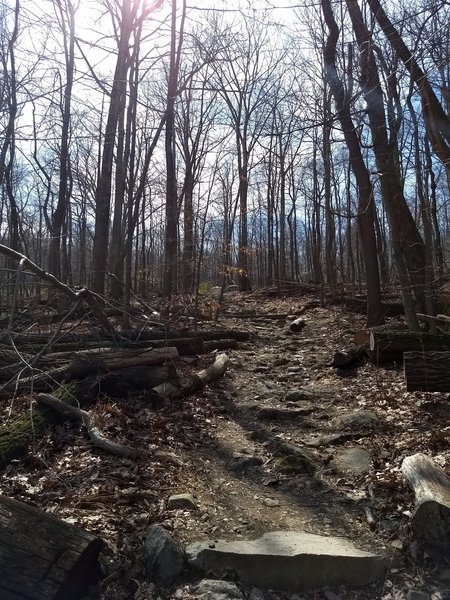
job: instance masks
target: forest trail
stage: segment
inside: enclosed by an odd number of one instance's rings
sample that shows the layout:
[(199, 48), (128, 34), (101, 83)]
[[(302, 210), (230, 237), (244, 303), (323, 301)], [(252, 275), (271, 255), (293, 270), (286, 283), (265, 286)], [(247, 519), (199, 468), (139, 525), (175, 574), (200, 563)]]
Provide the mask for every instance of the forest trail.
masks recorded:
[[(183, 542), (208, 539), (254, 539), (267, 531), (302, 530), (316, 534), (341, 536), (351, 539), (361, 548), (388, 554), (395, 564), (386, 581), (360, 590), (334, 590), (342, 598), (405, 598), (409, 589), (427, 589), (430, 593), (442, 588), (441, 582), (435, 583), (415, 563), (416, 556), (411, 555), (408, 523), (413, 497), (399, 470), (403, 457), (418, 451), (429, 451), (429, 432), (437, 411), (444, 415), (444, 406), (428, 402), (425, 394), (406, 394), (402, 370), (393, 368), (378, 369), (371, 363), (346, 371), (330, 367), (335, 352), (353, 346), (354, 331), (364, 328), (364, 318), (333, 308), (312, 308), (304, 315), (306, 324), (300, 333), (290, 334), (288, 318), (275, 319), (272, 315), (296, 314), (302, 303), (295, 299), (266, 301), (262, 304), (250, 294), (245, 301), (238, 295), (226, 310), (234, 317), (221, 319), (222, 325), (231, 328), (243, 327), (252, 333), (252, 339), (231, 352), (230, 367), (224, 378), (193, 401), (209, 408), (209, 416), (200, 432), (191, 428), (190, 434), (200, 436), (194, 448), (184, 452), (185, 467), (182, 472), (178, 491), (195, 495), (199, 510), (195, 515), (186, 511), (168, 518), (167, 524)], [(447, 448), (442, 447), (436, 459), (444, 462), (448, 457)], [(290, 598), (280, 593), (266, 598)], [(319, 592), (304, 598), (323, 598)]]

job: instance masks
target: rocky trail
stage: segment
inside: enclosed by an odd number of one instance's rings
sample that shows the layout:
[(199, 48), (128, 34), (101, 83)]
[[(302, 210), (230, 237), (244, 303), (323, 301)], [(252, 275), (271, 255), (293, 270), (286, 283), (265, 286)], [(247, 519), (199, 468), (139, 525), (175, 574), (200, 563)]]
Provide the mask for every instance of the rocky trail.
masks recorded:
[[(135, 462), (93, 451), (76, 425), (69, 423), (48, 434), (31, 455), (10, 465), (1, 476), (2, 493), (30, 503), (101, 536), (106, 542), (103, 584), (91, 592), (90, 598), (118, 599), (180, 599), (318, 600), (357, 599), (411, 600), (448, 598), (450, 574), (445, 557), (425, 556), (409, 534), (414, 495), (399, 471), (403, 457), (423, 451), (445, 468), (450, 458), (447, 435), (435, 435), (436, 427), (445, 434), (450, 420), (450, 405), (446, 394), (406, 393), (401, 369), (378, 368), (368, 362), (350, 370), (332, 368), (334, 352), (353, 345), (354, 332), (364, 327), (363, 318), (337, 309), (312, 307), (304, 313), (305, 327), (293, 334), (287, 325), (297, 316), (303, 299), (268, 299), (232, 294), (218, 327), (249, 330), (250, 340), (227, 352), (231, 361), (223, 378), (179, 404), (175, 400), (150, 411), (143, 397), (99, 403), (94, 410), (108, 436), (140, 441), (155, 457)], [(169, 576), (161, 588), (149, 583), (144, 574), (155, 567), (142, 548), (151, 525), (163, 527), (187, 552), (192, 564), (199, 568), (171, 586)], [(224, 553), (218, 563), (231, 567), (213, 578), (224, 577), (229, 582), (211, 582), (201, 570), (211, 570), (211, 550)], [(292, 548), (311, 554), (298, 563), (278, 558)], [(291, 589), (299, 570), (309, 574), (304, 589)], [(186, 365), (211, 362), (212, 356), (185, 360)]]

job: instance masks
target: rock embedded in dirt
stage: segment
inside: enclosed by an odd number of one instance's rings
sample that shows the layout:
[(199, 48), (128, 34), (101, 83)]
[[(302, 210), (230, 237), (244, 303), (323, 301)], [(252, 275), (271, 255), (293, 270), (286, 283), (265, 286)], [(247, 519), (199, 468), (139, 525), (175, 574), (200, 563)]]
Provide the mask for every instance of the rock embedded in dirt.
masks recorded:
[(297, 591), (328, 586), (348, 585), (361, 586), (371, 583), (383, 577), (389, 565), (389, 558), (357, 549), (348, 539), (325, 536), (321, 536), (303, 532), (287, 531), (269, 532), (255, 541), (204, 541), (191, 544), (186, 549), (188, 561), (192, 567), (217, 577), (233, 575), (239, 582), (264, 588)]
[(274, 359), (272, 364), (274, 365), (272, 366), (284, 366), (288, 364), (290, 362), (288, 358), (280, 356)]
[(261, 458), (255, 456), (241, 455), (235, 455), (228, 464), (228, 466), (232, 471), (239, 472), (244, 472), (253, 467), (261, 465), (263, 462)]
[(198, 583), (194, 590), (195, 596), (198, 600), (244, 600), (244, 596), (235, 583), (220, 580), (204, 579)]
[(197, 504), (193, 496), (189, 493), (183, 493), (170, 496), (168, 500), (167, 507), (170, 510), (180, 509), (183, 510), (197, 510), (198, 508)]
[(340, 444), (352, 439), (369, 435), (369, 432), (364, 432), (359, 431), (353, 432), (316, 434), (312, 434), (306, 437), (302, 437), (302, 442), (306, 445), (312, 447), (318, 448), (324, 446)]
[(302, 418), (302, 417), (311, 413), (313, 409), (309, 407), (305, 408), (293, 409), (280, 408), (272, 407), (264, 407), (259, 410), (256, 417), (260, 420), (292, 421), (294, 421)]
[(146, 574), (149, 580), (160, 586), (169, 586), (176, 582), (179, 578), (185, 567), (185, 557), (181, 549), (178, 544), (164, 528), (158, 525), (153, 525), (150, 529), (148, 534), (144, 543), (144, 563)]
[(309, 462), (309, 460), (305, 460), (305, 456), (287, 455), (289, 456), (282, 457), (275, 459), (273, 465), (275, 469), (279, 472), (283, 474), (310, 474), (311, 468)]
[(267, 597), (263, 590), (259, 589), (260, 588), (253, 587), (248, 598), (248, 600), (266, 600)]
[(310, 451), (297, 445), (284, 442), (275, 441), (273, 445), (269, 443), (269, 448), (273, 447), (277, 454), (280, 454), (295, 457), (298, 465), (303, 464), (303, 473), (307, 474), (311, 476), (314, 475), (318, 467), (318, 461), (315, 455)]
[(318, 399), (322, 397), (326, 397), (327, 399), (335, 394), (334, 390), (331, 390), (318, 387), (317, 388), (309, 387), (301, 387), (290, 391), (285, 395), (284, 400), (287, 401), (294, 401), (309, 400)]
[(280, 506), (281, 504), (279, 500), (268, 497), (267, 497), (262, 500), (262, 502), (263, 504), (268, 507), (271, 508)]
[(406, 600), (428, 600), (429, 596), (425, 593), (420, 591), (414, 590), (409, 590), (406, 597)]
[(331, 466), (339, 472), (350, 474), (355, 476), (364, 474), (370, 471), (372, 466), (372, 459), (370, 453), (365, 449), (358, 447), (354, 447), (352, 448), (346, 448), (339, 451), (331, 462)]
[(357, 429), (373, 429), (380, 424), (380, 420), (378, 416), (372, 411), (361, 410), (359, 411), (351, 412), (340, 416), (338, 422), (340, 426), (344, 428)]
[(326, 600), (342, 600), (342, 598), (332, 591), (330, 590), (325, 590), (324, 589), (323, 594)]

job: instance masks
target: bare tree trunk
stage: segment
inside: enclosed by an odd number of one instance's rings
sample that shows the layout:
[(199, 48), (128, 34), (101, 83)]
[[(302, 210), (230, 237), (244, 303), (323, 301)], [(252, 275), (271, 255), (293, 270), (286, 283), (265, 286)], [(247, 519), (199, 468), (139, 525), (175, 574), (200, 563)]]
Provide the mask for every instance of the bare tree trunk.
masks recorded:
[(124, 0), (121, 9), (121, 19), (118, 46), (118, 52), (113, 83), (110, 96), (110, 103), (104, 137), (103, 150), (95, 199), (95, 228), (93, 248), (93, 291), (102, 294), (105, 290), (105, 280), (108, 256), (110, 219), (110, 209), (112, 184), (114, 151), (119, 117), (124, 108), (128, 68), (130, 63), (129, 57), (130, 40), (133, 32), (147, 16), (161, 6), (164, 0), (155, 0), (150, 6), (144, 7), (141, 16), (137, 17), (140, 2), (131, 2), (131, 0)]
[(171, 34), (170, 60), (166, 109), (165, 156), (166, 160), (166, 204), (165, 208), (166, 226), (164, 252), (164, 268), (162, 284), (162, 295), (170, 301), (174, 289), (178, 233), (177, 227), (178, 223), (178, 206), (175, 149), (175, 102), (177, 94), (177, 83), (181, 49), (183, 37), (183, 26), (185, 17), (186, 3), (183, 1), (183, 11), (178, 44), (176, 27), (177, 21), (177, 0), (172, 0)]
[(414, 303), (409, 297), (412, 289), (416, 302), (417, 311), (425, 311), (425, 280), (424, 273), (425, 267), (424, 244), (404, 197), (403, 190), (396, 168), (395, 152), (387, 134), (384, 107), (384, 101), (377, 66), (373, 52), (373, 44), (372, 37), (365, 23), (359, 6), (356, 0), (346, 0), (350, 16), (360, 50), (361, 71), (364, 75), (361, 84), (366, 103), (372, 137), (373, 148), (380, 179), (380, 183), (384, 205), (387, 213), (393, 241), (394, 257), (402, 288), (402, 296), (405, 302), (405, 313), (410, 329), (418, 329), (419, 325), (413, 309)]
[(347, 94), (337, 72), (336, 63), (336, 47), (339, 34), (339, 30), (333, 14), (330, 0), (322, 0), (322, 8), (329, 32), (328, 38), (324, 50), (324, 56), (325, 74), (334, 97), (345, 140), (349, 151), (350, 165), (356, 181), (358, 192), (358, 225), (365, 267), (367, 291), (367, 322), (368, 326), (380, 324), (382, 320), (381, 294), (374, 223), (374, 214), (373, 191), (369, 173), (364, 161), (358, 136), (351, 117), (350, 106), (351, 91)]
[(71, 119), (71, 107), (75, 62), (74, 48), (75, 44), (75, 7), (70, 0), (55, 0), (58, 8), (61, 31), (63, 35), (64, 50), (66, 73), (66, 83), (63, 91), (64, 97), (62, 104), (62, 122), (59, 163), (60, 167), (58, 198), (57, 204), (52, 216), (50, 232), (51, 236), (49, 255), (49, 271), (60, 279), (62, 273), (61, 268), (62, 251), (65, 245), (62, 238), (65, 234), (63, 230), (67, 215), (70, 198), (69, 193), (70, 167), (69, 138)]
[(9, 245), (16, 250), (20, 252), (19, 212), (14, 193), (14, 177), (16, 146), (15, 134), (16, 120), (18, 109), (16, 71), (15, 48), (19, 32), (19, 23), (20, 1), (16, 0), (14, 7), (14, 23), (12, 32), (6, 48), (6, 55), (2, 57), (3, 75), (3, 83), (7, 96), (7, 122), (0, 148), (0, 188), (5, 184), (6, 189), (6, 193), (9, 203)]
[(335, 241), (335, 234), (334, 217), (332, 213), (331, 182), (331, 127), (330, 123), (331, 115), (331, 111), (330, 107), (331, 101), (330, 93), (327, 85), (324, 85), (323, 96), (323, 114), (324, 118), (323, 133), (323, 151), (324, 173), (325, 229), (325, 261), (326, 279), (331, 294), (334, 298), (336, 287)]

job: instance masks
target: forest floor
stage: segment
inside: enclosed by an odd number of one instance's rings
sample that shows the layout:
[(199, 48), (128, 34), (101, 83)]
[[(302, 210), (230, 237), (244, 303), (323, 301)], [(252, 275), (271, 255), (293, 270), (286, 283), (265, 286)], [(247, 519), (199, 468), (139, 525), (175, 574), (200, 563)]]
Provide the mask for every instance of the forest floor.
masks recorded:
[[(0, 493), (22, 500), (99, 535), (108, 545), (102, 560), (106, 579), (90, 597), (112, 600), (171, 598), (183, 599), (194, 598), (192, 580), (170, 590), (156, 590), (145, 581), (141, 549), (150, 525), (157, 522), (167, 528), (182, 545), (204, 539), (253, 539), (268, 531), (293, 530), (348, 537), (362, 548), (392, 555), (392, 566), (385, 581), (365, 588), (302, 592), (304, 599), (338, 598), (398, 600), (406, 599), (408, 590), (421, 590), (434, 600), (450, 598), (450, 569), (421, 555), (410, 536), (409, 526), (414, 496), (399, 471), (403, 457), (423, 451), (445, 468), (450, 464), (450, 400), (448, 394), (407, 393), (401, 368), (378, 368), (368, 362), (349, 372), (339, 372), (330, 366), (335, 352), (353, 346), (354, 331), (364, 328), (364, 318), (335, 308), (309, 308), (304, 315), (306, 325), (299, 334), (289, 333), (286, 318), (261, 318), (261, 314), (297, 314), (304, 298), (271, 299), (259, 294), (227, 295), (226, 311), (234, 316), (221, 316), (217, 327), (250, 331), (250, 340), (227, 352), (231, 359), (225, 376), (198, 394), (155, 409), (143, 394), (120, 399), (101, 398), (90, 410), (97, 423), (110, 439), (146, 449), (146, 456), (136, 461), (112, 456), (92, 448), (79, 426), (68, 422), (51, 430), (25, 458), (15, 461), (0, 474)], [(315, 475), (305, 473), (303, 464), (280, 450), (280, 443), (304, 448), (319, 465)], [(193, 494), (198, 510), (167, 510), (167, 497), (179, 493)], [(202, 368), (214, 360), (212, 354), (184, 360), (182, 369)], [(29, 405), (30, 396), (4, 407), (4, 418), (12, 418), (19, 409)], [(264, 592), (266, 600), (290, 600), (292, 593)], [(349, 458), (347, 451), (366, 450), (366, 455)], [(293, 411), (294, 419), (286, 419), (286, 410)], [(205, 330), (216, 326), (205, 323)]]

